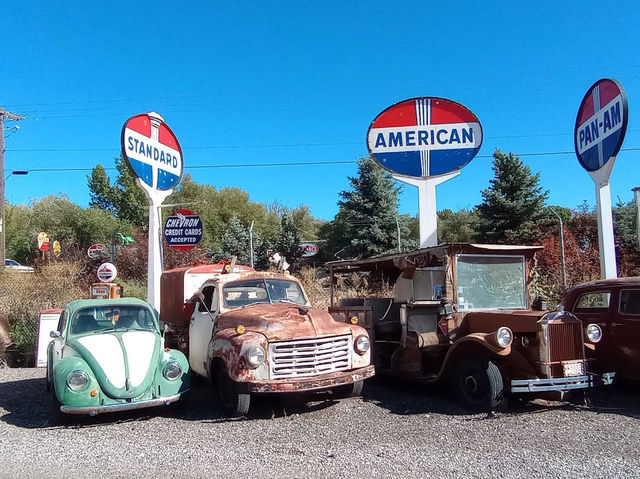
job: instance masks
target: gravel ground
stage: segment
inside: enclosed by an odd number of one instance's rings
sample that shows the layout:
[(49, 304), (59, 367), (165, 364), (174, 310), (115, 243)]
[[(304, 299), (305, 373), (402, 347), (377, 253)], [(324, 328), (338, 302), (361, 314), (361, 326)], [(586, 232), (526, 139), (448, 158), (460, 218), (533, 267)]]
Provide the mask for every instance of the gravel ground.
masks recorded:
[(309, 402), (281, 401), (275, 396), (256, 398), (248, 419), (225, 419), (215, 404), (206, 383), (197, 381), (188, 402), (179, 406), (87, 419), (71, 426), (49, 426), (43, 369), (0, 369), (0, 477), (49, 478), (123, 477), (156, 478), (166, 474), (175, 477), (405, 477), (640, 477), (639, 431), (640, 421), (640, 392), (635, 388), (616, 387), (594, 392), (589, 407), (557, 401), (535, 401), (515, 404), (508, 413), (470, 414), (458, 407), (447, 391), (376, 380), (365, 385), (364, 397), (333, 402), (329, 395), (314, 395)]

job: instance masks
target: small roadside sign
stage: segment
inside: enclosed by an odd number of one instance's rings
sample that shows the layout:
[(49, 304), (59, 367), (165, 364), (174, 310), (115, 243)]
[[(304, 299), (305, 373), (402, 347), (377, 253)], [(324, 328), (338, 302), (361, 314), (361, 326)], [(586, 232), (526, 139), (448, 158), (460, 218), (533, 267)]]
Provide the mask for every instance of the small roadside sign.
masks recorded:
[(298, 245), (301, 252), (301, 257), (306, 258), (314, 256), (318, 253), (319, 249), (317, 245), (312, 243), (302, 243)]
[(37, 237), (39, 251), (45, 251), (49, 250), (50, 247), (49, 238), (48, 234), (44, 232), (40, 232)]
[(98, 267), (97, 274), (98, 279), (102, 282), (110, 282), (114, 280), (117, 275), (117, 271), (116, 267), (111, 263), (107, 262), (103, 263)]
[(106, 248), (105, 245), (101, 244), (93, 244), (88, 248), (87, 253), (89, 257), (89, 258), (94, 259), (100, 257), (104, 252)]

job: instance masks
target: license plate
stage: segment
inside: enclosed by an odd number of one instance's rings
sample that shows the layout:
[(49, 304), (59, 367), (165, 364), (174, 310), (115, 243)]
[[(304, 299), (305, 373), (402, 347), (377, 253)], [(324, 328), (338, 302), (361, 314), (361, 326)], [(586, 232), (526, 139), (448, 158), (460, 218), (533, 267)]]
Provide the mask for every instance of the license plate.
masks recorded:
[(581, 361), (575, 361), (571, 362), (562, 362), (565, 377), (571, 377), (580, 376), (584, 375), (584, 363)]

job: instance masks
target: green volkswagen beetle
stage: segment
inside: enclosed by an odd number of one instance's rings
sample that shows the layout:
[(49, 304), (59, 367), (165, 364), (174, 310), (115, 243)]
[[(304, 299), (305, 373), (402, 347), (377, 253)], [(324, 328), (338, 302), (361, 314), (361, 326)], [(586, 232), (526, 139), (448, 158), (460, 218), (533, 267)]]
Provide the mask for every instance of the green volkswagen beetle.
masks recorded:
[(92, 299), (72, 301), (66, 305), (61, 314), (57, 330), (51, 332), (52, 339), (47, 350), (47, 388), (50, 392), (54, 413), (97, 415), (102, 413), (129, 410), (169, 404), (178, 401), (190, 386), (188, 361), (180, 351), (164, 348), (157, 313), (149, 304), (136, 298)]

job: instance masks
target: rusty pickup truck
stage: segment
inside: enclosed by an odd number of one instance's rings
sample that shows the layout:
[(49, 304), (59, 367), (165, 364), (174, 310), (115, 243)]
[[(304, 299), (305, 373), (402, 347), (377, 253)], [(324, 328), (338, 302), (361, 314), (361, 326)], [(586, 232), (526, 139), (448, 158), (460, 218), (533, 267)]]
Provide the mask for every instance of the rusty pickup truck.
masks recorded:
[[(223, 262), (217, 265), (199, 266), (166, 271), (161, 279), (161, 319), (164, 323), (165, 345), (180, 349), (187, 355), (192, 371), (206, 378), (213, 384), (225, 408), (232, 415), (245, 415), (249, 409), (252, 396), (258, 393), (282, 393), (327, 390), (340, 397), (361, 394), (364, 379), (374, 376), (374, 367), (371, 363), (370, 342), (367, 331), (359, 325), (335, 321), (327, 311), (311, 307), (300, 282), (288, 274), (255, 271), (249, 267)], [(204, 280), (196, 287), (194, 276)]]

